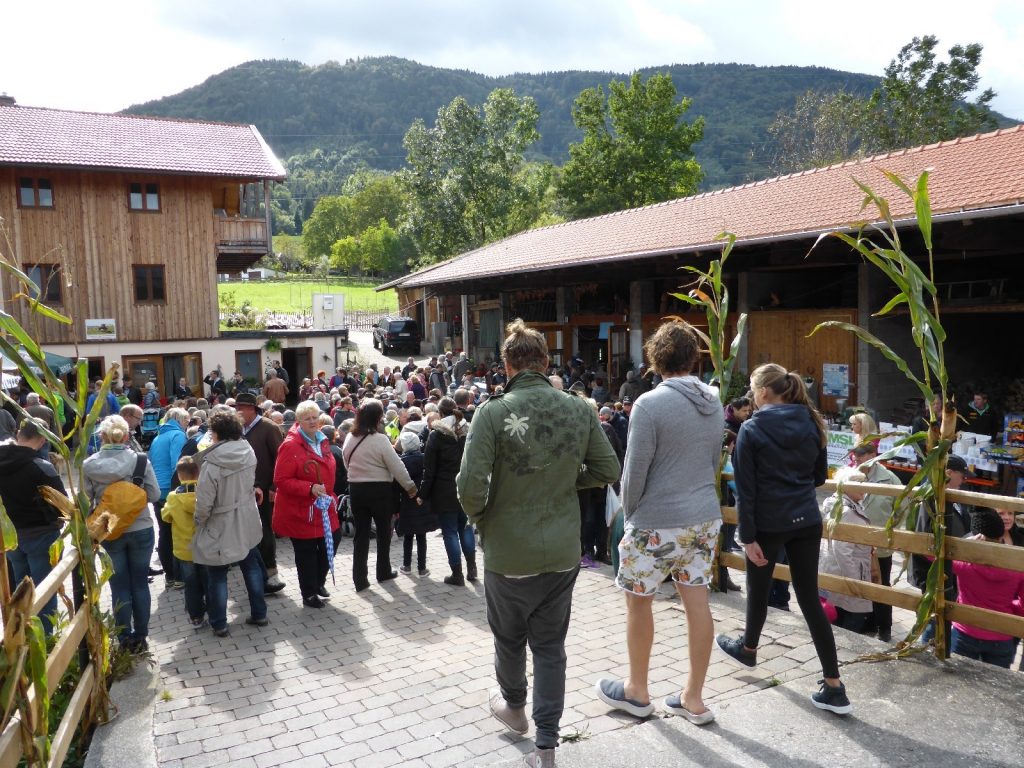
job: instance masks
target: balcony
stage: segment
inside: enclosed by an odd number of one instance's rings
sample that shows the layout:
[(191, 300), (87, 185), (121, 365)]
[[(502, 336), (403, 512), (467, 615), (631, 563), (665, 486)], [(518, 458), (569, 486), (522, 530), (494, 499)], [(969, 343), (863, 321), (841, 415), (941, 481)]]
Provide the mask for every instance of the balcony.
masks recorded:
[(217, 248), (217, 272), (221, 274), (239, 272), (251, 266), (271, 250), (271, 246), (268, 236), (266, 223), (263, 218), (246, 218), (235, 216), (226, 216), (217, 214), (214, 218)]

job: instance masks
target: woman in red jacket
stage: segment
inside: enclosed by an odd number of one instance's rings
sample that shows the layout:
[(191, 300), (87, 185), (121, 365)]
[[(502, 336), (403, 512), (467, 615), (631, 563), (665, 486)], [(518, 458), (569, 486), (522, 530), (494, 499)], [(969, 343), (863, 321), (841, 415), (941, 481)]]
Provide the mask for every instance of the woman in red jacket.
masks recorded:
[[(274, 533), (291, 538), (299, 583), (304, 605), (321, 609), (329, 595), (325, 587), (330, 558), (334, 557), (340, 538), (340, 528), (333, 491), (336, 463), (326, 437), (319, 429), (320, 407), (312, 401), (303, 401), (296, 409), (296, 422), (281, 444), (275, 465), (274, 482), (277, 490), (272, 522)], [(322, 496), (329, 505), (327, 512), (333, 540), (333, 551), (328, 553), (322, 511), (316, 503)]]

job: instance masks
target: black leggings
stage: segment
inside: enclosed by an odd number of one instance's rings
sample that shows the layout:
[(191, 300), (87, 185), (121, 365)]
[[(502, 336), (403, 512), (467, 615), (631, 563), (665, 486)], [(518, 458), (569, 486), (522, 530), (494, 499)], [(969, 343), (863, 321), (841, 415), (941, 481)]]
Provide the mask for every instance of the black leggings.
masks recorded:
[(772, 583), (772, 574), (780, 548), (784, 548), (789, 562), (793, 589), (813, 640), (825, 678), (839, 678), (839, 673), (834, 635), (820, 603), (817, 583), (819, 551), (823, 525), (819, 524), (789, 532), (776, 533), (760, 532), (755, 538), (768, 562), (765, 566), (756, 566), (747, 558), (747, 578), (746, 626), (743, 643), (746, 647), (756, 649), (767, 614), (768, 598)]

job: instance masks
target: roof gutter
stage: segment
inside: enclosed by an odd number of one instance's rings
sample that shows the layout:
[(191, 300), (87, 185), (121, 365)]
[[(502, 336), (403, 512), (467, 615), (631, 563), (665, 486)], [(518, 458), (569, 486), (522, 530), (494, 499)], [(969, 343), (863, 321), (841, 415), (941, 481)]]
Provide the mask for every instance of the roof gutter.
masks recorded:
[[(663, 256), (692, 253), (722, 246), (719, 240), (686, 246), (631, 253), (621, 253), (563, 263), (539, 265), (514, 271), (518, 274), (526, 274), (576, 266), (599, 264), (621, 260), (642, 260)], [(860, 226), (847, 225), (808, 230), (779, 235), (768, 235), (746, 238), (737, 238), (736, 245), (753, 245), (817, 238), (832, 232), (850, 233), (860, 231)], [(933, 223), (950, 222), (978, 219), (996, 218), (1024, 212), (1024, 201), (991, 208), (962, 210), (932, 216)], [(403, 285), (407, 287), (424, 287), (448, 281), (406, 283), (413, 275), (390, 282), (387, 287)], [(912, 216), (893, 220), (897, 228), (904, 228), (916, 224), (917, 218)], [(467, 278), (469, 282), (507, 274), (503, 269)], [(865, 228), (879, 228), (881, 220), (866, 223)]]

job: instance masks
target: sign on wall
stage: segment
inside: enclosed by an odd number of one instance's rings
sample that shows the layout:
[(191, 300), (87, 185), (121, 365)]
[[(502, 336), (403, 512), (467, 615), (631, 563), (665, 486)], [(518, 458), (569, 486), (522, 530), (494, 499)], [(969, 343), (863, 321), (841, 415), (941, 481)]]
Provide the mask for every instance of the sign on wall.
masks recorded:
[(828, 466), (833, 467), (847, 466), (849, 455), (856, 444), (856, 435), (851, 431), (830, 431), (828, 434), (828, 442), (826, 450)]
[(117, 339), (116, 328), (116, 321), (112, 318), (104, 318), (102, 319), (85, 319), (85, 335), (86, 341), (113, 340)]
[(823, 395), (832, 397), (847, 398), (849, 395), (849, 365), (845, 364), (829, 363), (823, 363), (823, 376), (822, 391)]

